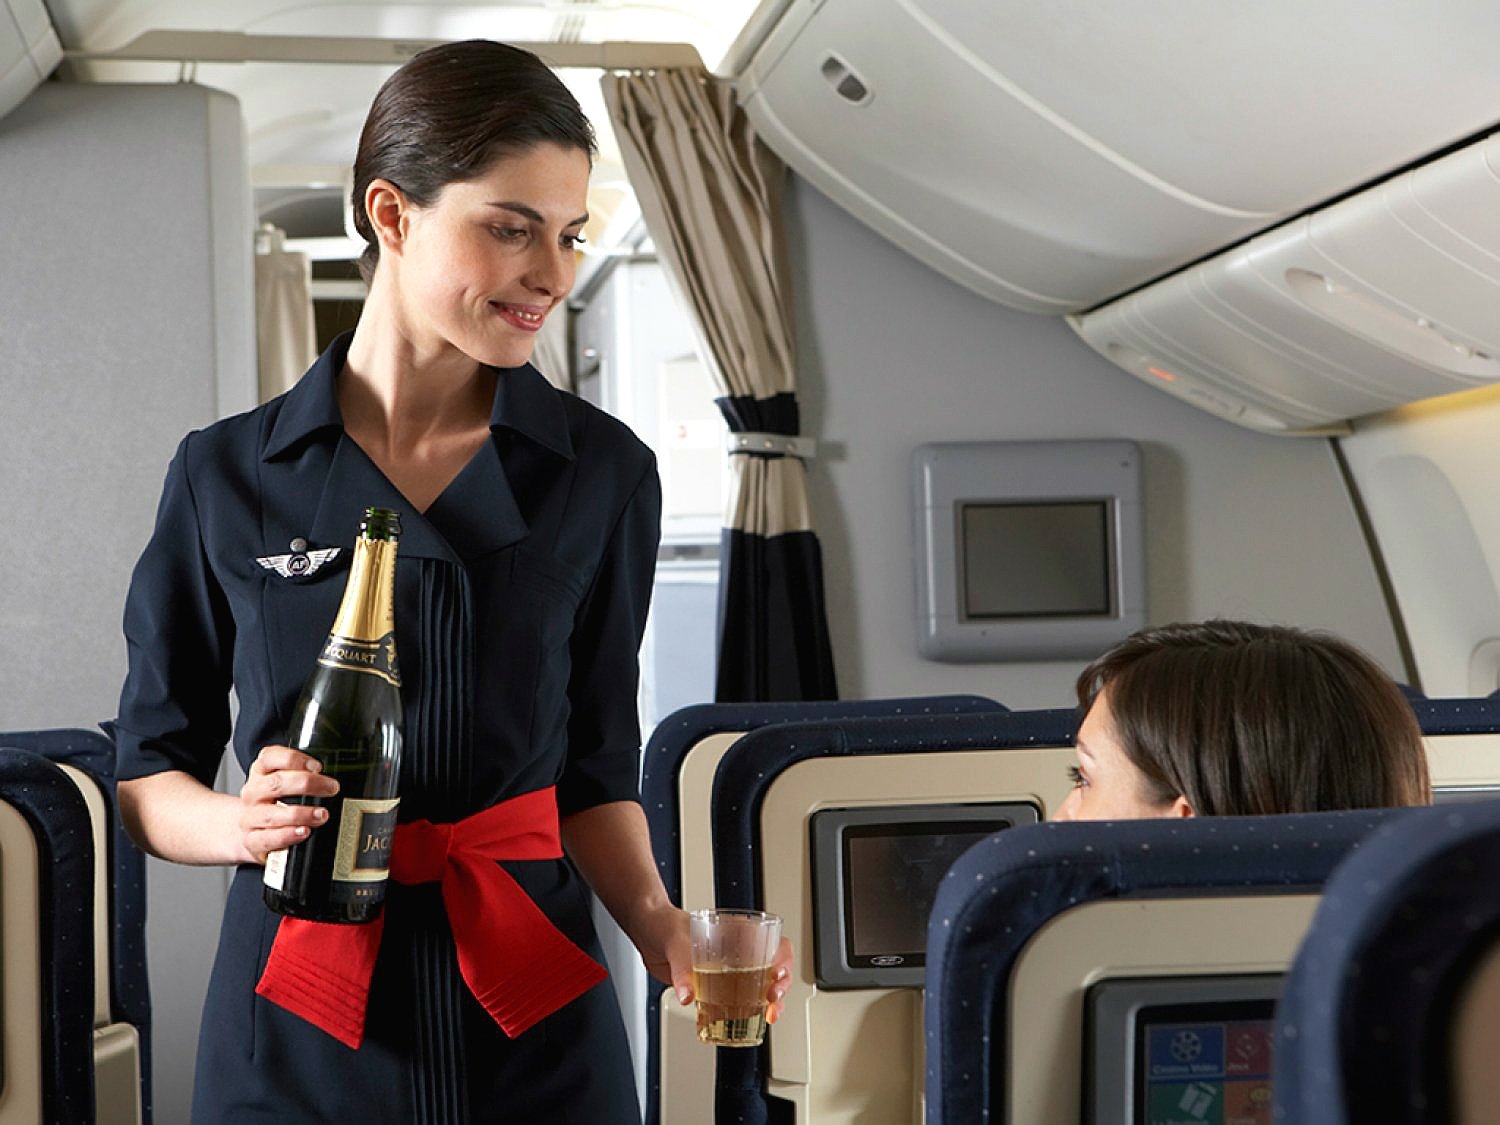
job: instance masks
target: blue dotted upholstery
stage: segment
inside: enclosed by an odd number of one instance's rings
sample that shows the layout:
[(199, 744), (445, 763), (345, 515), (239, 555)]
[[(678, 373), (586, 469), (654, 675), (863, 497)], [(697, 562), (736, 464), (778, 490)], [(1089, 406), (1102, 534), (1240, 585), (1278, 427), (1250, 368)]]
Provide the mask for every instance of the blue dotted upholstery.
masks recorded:
[[(946, 696), (831, 702), (794, 702), (703, 704), (680, 709), (661, 721), (643, 752), (641, 794), (653, 850), (666, 890), (673, 901), (681, 905), (680, 806), (678, 776), (688, 752), (704, 739), (718, 733), (750, 731), (770, 725), (835, 719), (850, 720), (876, 717), (913, 716), (925, 718), (1006, 710), (996, 701), (977, 695)], [(660, 1093), (659, 993), (654, 987), (647, 990), (647, 1079), (645, 1125), (659, 1125)]]
[(1500, 732), (1500, 697), (1490, 696), (1479, 698), (1451, 698), (1415, 699), (1410, 701), (1422, 731), (1425, 735), (1446, 735)]
[(93, 1033), (93, 894), (94, 852), (89, 811), (75, 784), (58, 768), (31, 752), (0, 746), (0, 798), (20, 813), (28, 823), (38, 850), (42, 1088), (44, 1120), (51, 1125), (83, 1125), (94, 1122)]
[(929, 921), (925, 1003), (927, 1125), (969, 1125), (985, 1120), (1003, 1121), (1007, 1044), (1005, 1015), (1010, 977), (1025, 944), (1053, 917), (1086, 902), (1124, 897), (1179, 897), (1244, 888), (1279, 890), (1320, 887), (1344, 856), (1385, 819), (1407, 815), (1412, 810), (1361, 810), (1268, 817), (1234, 817), (1118, 822), (1052, 822), (1015, 828), (986, 838), (961, 856), (941, 883)]
[(1500, 924), (1500, 801), (1411, 810), (1381, 827), (1330, 879), (1309, 933), (1286, 980), (1278, 1012), (1274, 1070), (1274, 1109), (1276, 1121), (1347, 1125), (1377, 1122), (1399, 1125), (1443, 1125), (1456, 1120), (1448, 1105), (1447, 1047), (1453, 1001), (1475, 959), (1493, 947)]
[[(820, 756), (845, 756), (1070, 745), (1077, 727), (1078, 713), (1073, 708), (1035, 711), (1003, 711), (958, 715), (922, 715), (778, 725), (753, 730), (727, 751), (714, 776), (712, 806), (715, 901), (721, 907), (757, 908), (764, 905), (755, 856), (759, 855), (759, 812), (766, 792), (779, 774), (797, 762)], [(751, 1125), (770, 1125), (784, 1102), (766, 1096), (767, 1047), (758, 1050), (720, 1049), (716, 1069), (716, 1120)]]
[(151, 1008), (145, 946), (146, 918), (145, 858), (125, 832), (118, 813), (115, 789), (115, 753), (112, 741), (100, 732), (77, 728), (0, 733), (0, 745), (18, 748), (62, 764), (73, 766), (92, 777), (106, 796), (111, 822), (107, 836), (110, 847), (109, 868), (113, 876), (108, 898), (111, 917), (110, 1013), (115, 1020), (136, 1027), (139, 1036), (143, 1124), (151, 1125)]

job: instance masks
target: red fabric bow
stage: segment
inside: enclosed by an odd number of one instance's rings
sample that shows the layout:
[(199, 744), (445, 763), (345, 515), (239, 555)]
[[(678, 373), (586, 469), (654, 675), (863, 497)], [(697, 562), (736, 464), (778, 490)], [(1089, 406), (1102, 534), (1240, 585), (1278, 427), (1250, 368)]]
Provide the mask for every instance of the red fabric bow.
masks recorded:
[[(451, 825), (417, 821), (396, 826), (389, 876), (406, 885), (439, 881), (455, 943), (460, 971), (471, 992), (507, 1035), (513, 1038), (606, 978), (606, 971), (560, 932), (496, 860), (558, 859), (562, 854), (554, 789), (550, 788), (518, 796)], [(365, 925), (339, 925), (283, 917), (256, 993), (317, 1026), (354, 1050), (362, 1043), (369, 988), (383, 928), (384, 915)]]

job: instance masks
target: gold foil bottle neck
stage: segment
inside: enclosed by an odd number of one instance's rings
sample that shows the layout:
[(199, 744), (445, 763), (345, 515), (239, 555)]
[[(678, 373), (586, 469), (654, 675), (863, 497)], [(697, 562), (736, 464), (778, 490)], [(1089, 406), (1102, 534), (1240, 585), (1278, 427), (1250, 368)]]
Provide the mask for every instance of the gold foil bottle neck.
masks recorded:
[(394, 632), (393, 594), (397, 543), (390, 540), (370, 540), (362, 536), (356, 541), (350, 573), (343, 600), (332, 628), (333, 636), (356, 641), (377, 642)]

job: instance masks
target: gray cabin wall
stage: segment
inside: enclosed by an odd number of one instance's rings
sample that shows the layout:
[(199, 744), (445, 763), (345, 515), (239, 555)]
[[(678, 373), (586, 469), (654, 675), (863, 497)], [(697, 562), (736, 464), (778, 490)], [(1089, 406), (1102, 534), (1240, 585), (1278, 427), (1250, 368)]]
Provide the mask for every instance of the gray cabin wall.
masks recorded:
[[(120, 618), (131, 570), (150, 532), (167, 462), (184, 433), (253, 404), (255, 377), (251, 254), (253, 223), (239, 107), (231, 97), (193, 85), (115, 86), (48, 83), (0, 122), (0, 196), (7, 204), (0, 230), (0, 491), (6, 512), (0, 544), (5, 582), (0, 584), (0, 730), (92, 726), (114, 716), (126, 665)], [(147, 951), (152, 969), (156, 1121), (186, 1121), (201, 1004), (218, 930), (225, 875), (220, 869), (187, 868), (150, 860)]]
[(841, 694), (847, 698), (967, 691), (985, 693), (1013, 707), (1068, 706), (1081, 662), (950, 664), (928, 661), (916, 653), (910, 459), (917, 445), (945, 441), (1126, 438), (1143, 445), (1149, 620), (1153, 624), (1223, 615), (1330, 629), (1363, 647), (1398, 678), (1404, 675), (1400, 652), (1368, 550), (1327, 440), (1278, 438), (1248, 431), (1193, 409), (1108, 364), (1077, 339), (1063, 320), (999, 307), (948, 280), (873, 233), (795, 175), (787, 196), (804, 432), (820, 439), (820, 455), (810, 464), (811, 500), (823, 546), (830, 621)]

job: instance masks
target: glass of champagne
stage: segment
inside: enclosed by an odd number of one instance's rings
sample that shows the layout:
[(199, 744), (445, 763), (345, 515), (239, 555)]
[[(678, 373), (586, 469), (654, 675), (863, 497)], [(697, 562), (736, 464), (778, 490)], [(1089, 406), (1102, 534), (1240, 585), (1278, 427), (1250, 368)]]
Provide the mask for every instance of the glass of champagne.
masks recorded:
[(762, 1043), (767, 1023), (768, 995), (773, 964), (780, 943), (782, 918), (761, 911), (708, 909), (691, 912), (692, 959), (697, 1018), (697, 1034), (700, 1041), (718, 1046), (753, 1047)]

